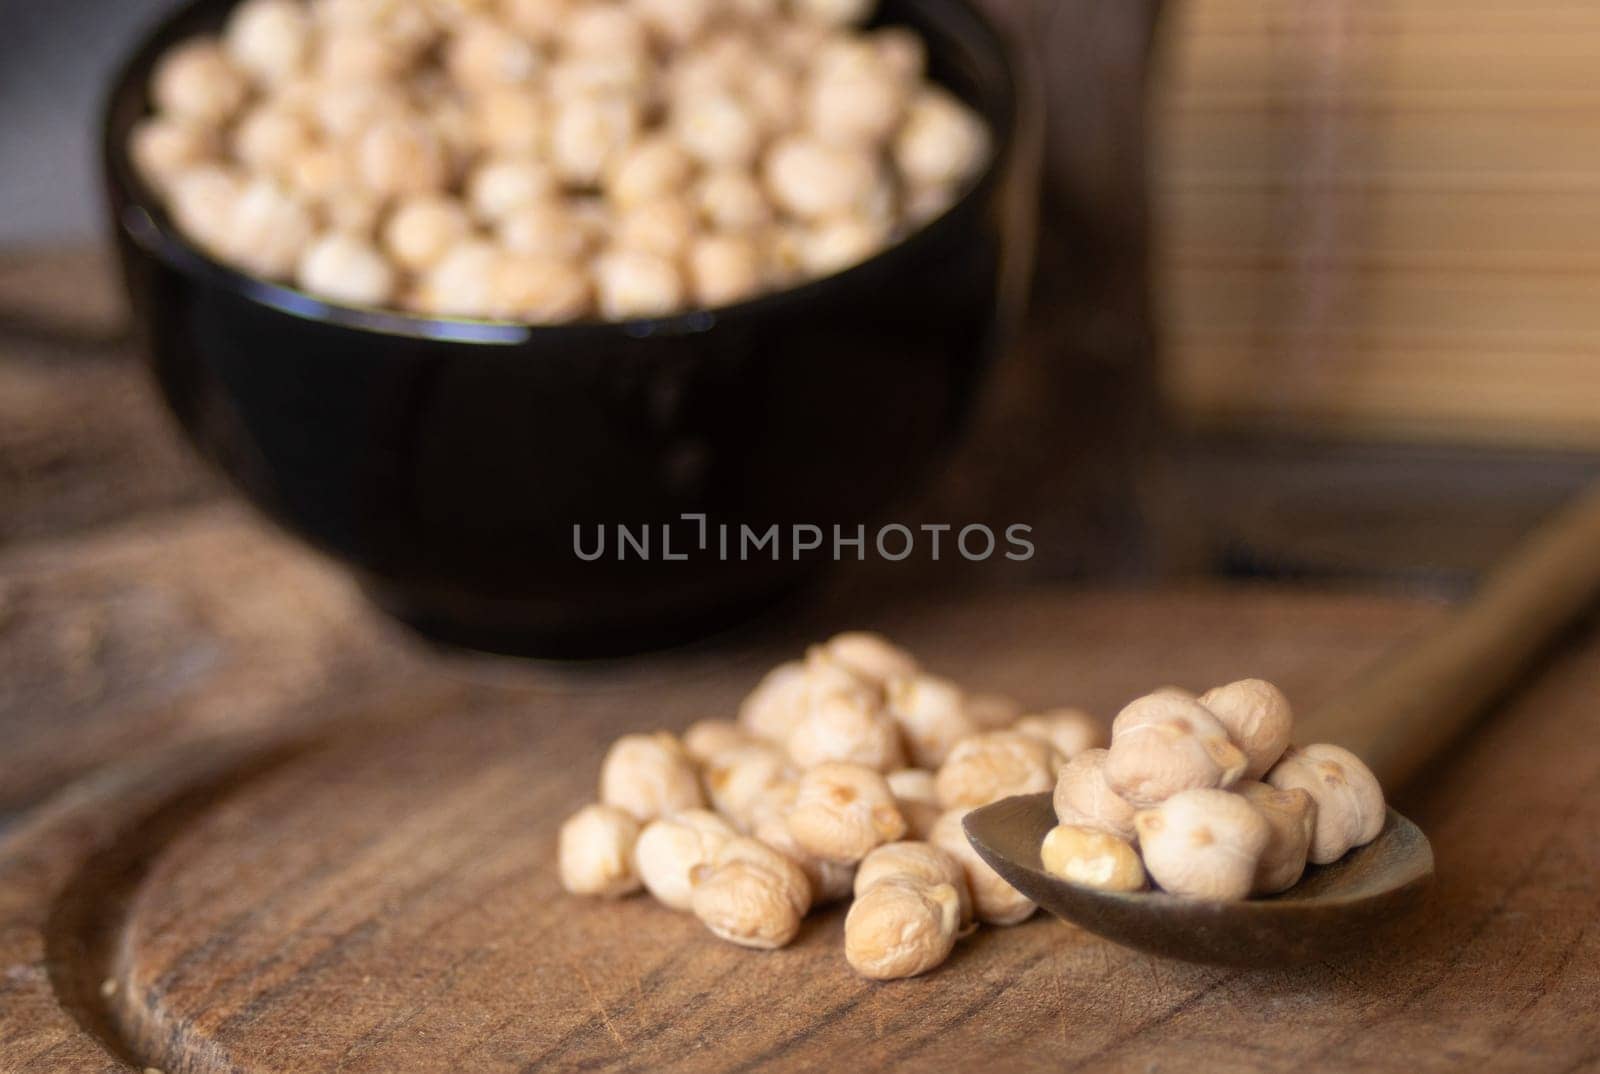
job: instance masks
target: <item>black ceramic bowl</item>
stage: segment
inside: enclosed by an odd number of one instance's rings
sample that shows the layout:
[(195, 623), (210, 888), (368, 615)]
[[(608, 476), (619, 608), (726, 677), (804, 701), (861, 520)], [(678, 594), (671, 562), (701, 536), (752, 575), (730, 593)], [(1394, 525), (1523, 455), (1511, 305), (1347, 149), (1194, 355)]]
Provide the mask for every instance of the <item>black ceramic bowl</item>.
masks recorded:
[[(147, 111), (151, 66), (176, 41), (219, 26), (232, 0), (198, 0), (158, 25), (121, 72), (106, 107), (103, 148), (112, 224), (138, 327), (163, 394), (191, 441), (272, 518), (353, 569), (376, 602), (427, 635), (477, 647), (553, 656), (611, 655), (689, 639), (742, 617), (793, 589), (828, 558), (827, 549), (794, 557), (788, 537), (776, 562), (766, 549), (741, 559), (736, 526), (846, 526), (849, 535), (919, 484), (959, 430), (1026, 281), (1028, 154), (1019, 151), (1020, 81), (994, 28), (963, 0), (884, 0), (880, 22), (915, 27), (927, 43), (932, 75), (983, 114), (995, 138), (996, 156), (974, 188), (943, 217), (874, 258), (841, 274), (730, 307), (640, 322), (539, 327), (422, 318), (330, 306), (295, 290), (249, 277), (207, 258), (181, 237), (133, 172), (125, 150), (131, 126)], [(650, 555), (618, 556), (617, 526), (650, 530)], [(605, 526), (606, 554), (589, 562), (576, 555), (575, 534), (589, 554)], [(734, 552), (720, 556), (717, 525), (733, 526)], [(699, 550), (700, 523), (683, 515), (707, 515), (709, 548)], [(661, 525), (673, 524), (671, 555), (663, 552)]]

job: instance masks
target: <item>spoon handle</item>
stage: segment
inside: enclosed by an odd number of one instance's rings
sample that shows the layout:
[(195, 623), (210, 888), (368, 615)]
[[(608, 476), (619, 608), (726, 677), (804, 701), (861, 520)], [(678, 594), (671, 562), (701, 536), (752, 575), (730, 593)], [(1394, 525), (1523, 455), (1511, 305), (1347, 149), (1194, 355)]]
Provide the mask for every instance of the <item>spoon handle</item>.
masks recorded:
[(1523, 541), (1506, 561), (1491, 572), (1473, 597), (1417, 643), (1369, 669), (1362, 680), (1311, 716), (1298, 737), (1303, 742), (1328, 741), (1346, 746), (1365, 759), (1386, 786), (1399, 787), (1414, 776), (1495, 699), (1515, 683), (1533, 660), (1600, 598), (1600, 487), (1597, 483)]

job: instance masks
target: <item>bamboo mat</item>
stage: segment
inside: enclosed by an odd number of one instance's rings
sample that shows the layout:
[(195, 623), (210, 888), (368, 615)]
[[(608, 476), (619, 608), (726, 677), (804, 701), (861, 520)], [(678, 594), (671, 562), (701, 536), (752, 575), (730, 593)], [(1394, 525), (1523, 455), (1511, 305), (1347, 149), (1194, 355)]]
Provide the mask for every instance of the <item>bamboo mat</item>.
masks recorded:
[(1195, 0), (1169, 7), (1166, 65), (1156, 100), (1155, 161), (1158, 284), (1168, 348), (1163, 369), (1166, 390), (1193, 423), (1233, 427), (1271, 424), (1381, 436), (1585, 448), (1600, 447), (1600, 7), (1587, 0), (1537, 0), (1515, 5), (1479, 0), (1392, 0), (1383, 4), (1297, 0)]

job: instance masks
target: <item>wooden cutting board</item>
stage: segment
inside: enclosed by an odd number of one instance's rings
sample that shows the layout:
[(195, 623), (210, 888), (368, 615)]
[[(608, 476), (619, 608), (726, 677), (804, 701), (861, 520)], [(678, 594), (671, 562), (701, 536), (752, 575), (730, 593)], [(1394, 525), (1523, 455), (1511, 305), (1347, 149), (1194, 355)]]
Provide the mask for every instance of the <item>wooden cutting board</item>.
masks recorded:
[[(974, 1068), (1445, 1070), (1470, 1065), (1525, 1070), (1594, 1068), (1600, 1048), (1596, 865), (1600, 855), (1600, 651), (1591, 636), (1402, 801), (1434, 838), (1440, 865), (1436, 905), (1402, 947), (1307, 970), (1239, 972), (1164, 962), (1114, 947), (1048, 919), (977, 933), (935, 974), (885, 985), (856, 978), (842, 959), (839, 908), (814, 915), (793, 947), (767, 954), (730, 947), (644, 897), (603, 903), (563, 895), (551, 869), (555, 825), (589, 795), (606, 740), (620, 732), (724, 713), (793, 639), (573, 675), (507, 668), (489, 693), (443, 686), (480, 673), (434, 667), (403, 688), (344, 699), (325, 730), (221, 735), (101, 770), (17, 823), (0, 846), (0, 1069), (59, 1073), (154, 1068), (173, 1074), (244, 1072)], [(1201, 686), (1251, 672), (1274, 677), (1308, 707), (1438, 613), (1419, 602), (1253, 590), (1111, 595), (1046, 590), (969, 599), (944, 596), (865, 618), (909, 642), (932, 667), (1034, 704), (1077, 701), (1106, 712), (1138, 690), (1166, 681)]]

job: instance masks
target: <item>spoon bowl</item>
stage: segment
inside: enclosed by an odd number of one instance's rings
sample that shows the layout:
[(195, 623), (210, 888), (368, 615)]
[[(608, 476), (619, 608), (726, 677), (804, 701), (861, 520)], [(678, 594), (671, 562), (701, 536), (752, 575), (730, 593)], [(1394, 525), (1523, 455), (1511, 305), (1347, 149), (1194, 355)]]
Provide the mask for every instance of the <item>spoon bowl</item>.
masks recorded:
[(1324, 960), (1370, 945), (1376, 936), (1419, 907), (1434, 874), (1432, 846), (1417, 826), (1391, 809), (1377, 839), (1327, 866), (1310, 865), (1297, 885), (1273, 897), (1234, 901), (1198, 901), (1161, 892), (1109, 893), (1067, 882), (1044, 871), (1039, 853), (1044, 836), (1057, 822), (1049, 792), (1004, 799), (969, 813), (964, 820), (965, 833), (978, 854), (1015, 888), (1059, 918), (1119, 944), (1178, 960), (1248, 967), (1280, 966)]

